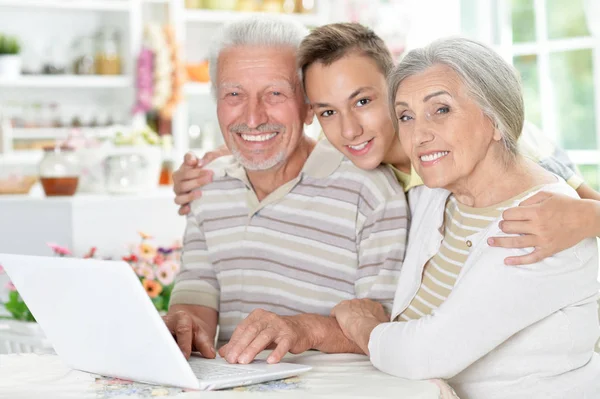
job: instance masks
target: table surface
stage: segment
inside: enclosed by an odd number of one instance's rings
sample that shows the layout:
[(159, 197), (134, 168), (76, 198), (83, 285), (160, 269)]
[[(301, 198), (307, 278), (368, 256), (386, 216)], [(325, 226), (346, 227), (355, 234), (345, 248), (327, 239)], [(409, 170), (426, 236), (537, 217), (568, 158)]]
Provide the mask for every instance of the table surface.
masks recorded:
[(213, 397), (226, 399), (251, 397), (322, 398), (393, 398), (430, 399), (457, 399), (450, 388), (440, 380), (420, 381), (411, 381), (390, 376), (375, 369), (366, 356), (349, 354), (326, 354), (312, 351), (285, 360), (310, 365), (314, 368), (309, 372), (293, 378), (223, 391), (203, 392), (185, 391), (175, 388), (153, 386), (112, 379), (69, 369), (56, 355), (46, 354), (0, 355), (0, 397), (13, 399), (28, 398), (52, 399), (57, 398), (92, 398), (97, 399), (120, 398), (141, 398), (156, 397), (199, 398)]

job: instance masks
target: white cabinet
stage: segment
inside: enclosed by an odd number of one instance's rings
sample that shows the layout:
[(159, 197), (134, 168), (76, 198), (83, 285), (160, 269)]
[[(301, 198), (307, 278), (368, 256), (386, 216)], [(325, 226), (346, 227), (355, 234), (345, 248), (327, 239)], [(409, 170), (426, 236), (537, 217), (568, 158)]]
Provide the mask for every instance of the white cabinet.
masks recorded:
[(0, 253), (10, 253), (36, 255), (51, 255), (52, 251), (48, 248), (47, 243), (54, 243), (67, 247), (77, 256), (82, 256), (93, 246), (97, 247), (99, 256), (119, 257), (127, 253), (129, 246), (139, 244), (140, 239), (137, 231), (142, 231), (155, 237), (151, 242), (159, 246), (167, 246), (182, 239), (185, 227), (185, 218), (177, 214), (178, 207), (173, 202), (174, 195), (171, 190), (165, 189), (147, 194), (116, 196), (79, 194), (73, 197), (56, 197), (45, 198), (43, 194), (27, 196), (0, 196)]

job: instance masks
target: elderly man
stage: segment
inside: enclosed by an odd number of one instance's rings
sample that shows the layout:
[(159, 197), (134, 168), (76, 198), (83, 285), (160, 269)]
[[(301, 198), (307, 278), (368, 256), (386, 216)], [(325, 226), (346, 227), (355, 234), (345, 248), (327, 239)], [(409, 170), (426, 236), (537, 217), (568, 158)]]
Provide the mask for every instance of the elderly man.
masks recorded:
[[(218, 324), (220, 340), (230, 340), (219, 352), (229, 363), (248, 363), (264, 348), (274, 348), (267, 361), (278, 362), (288, 351), (296, 354), (312, 348), (327, 352), (363, 352), (348, 340), (329, 313), (339, 301), (355, 298), (371, 298), (390, 308), (405, 248), (407, 232), (407, 206), (403, 189), (388, 169), (360, 170), (325, 141), (316, 143), (304, 134), (302, 125), (312, 123), (313, 114), (305, 100), (301, 78), (296, 67), (296, 50), (306, 33), (300, 25), (273, 17), (257, 17), (229, 24), (217, 41), (211, 59), (211, 79), (217, 102), (217, 115), (226, 145), (233, 155), (222, 158), (212, 168), (215, 172), (213, 182), (204, 187), (202, 197), (192, 203), (184, 239), (183, 268), (171, 297), (171, 306), (165, 321), (186, 357), (193, 349), (210, 358), (215, 357), (214, 340)], [(351, 148), (359, 152), (365, 148)]]

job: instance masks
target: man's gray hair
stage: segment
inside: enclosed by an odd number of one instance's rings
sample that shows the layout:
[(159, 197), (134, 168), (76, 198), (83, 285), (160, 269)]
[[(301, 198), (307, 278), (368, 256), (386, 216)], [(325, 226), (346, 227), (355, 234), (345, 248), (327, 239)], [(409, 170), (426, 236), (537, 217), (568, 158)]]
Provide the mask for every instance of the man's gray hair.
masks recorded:
[(481, 43), (465, 38), (456, 37), (437, 40), (425, 47), (410, 51), (395, 68), (389, 76), (389, 91), (391, 110), (394, 123), (397, 129), (398, 122), (394, 107), (396, 93), (402, 81), (412, 76), (423, 72), (429, 68), (438, 65), (444, 65), (449, 67), (457, 73), (468, 90), (471, 97), (491, 120), (502, 135), (504, 144), (509, 153), (515, 156), (518, 152), (517, 141), (522, 131), (524, 120), (524, 109), (523, 98), (520, 80), (514, 68), (492, 49)]
[(211, 83), (211, 89), (216, 96), (216, 83), (218, 67), (218, 59), (221, 52), (229, 48), (240, 46), (258, 46), (289, 47), (296, 51), (304, 38), (308, 33), (308, 29), (298, 22), (290, 18), (284, 16), (268, 15), (259, 15), (234, 21), (225, 25), (218, 36), (212, 44), (209, 55), (209, 68)]

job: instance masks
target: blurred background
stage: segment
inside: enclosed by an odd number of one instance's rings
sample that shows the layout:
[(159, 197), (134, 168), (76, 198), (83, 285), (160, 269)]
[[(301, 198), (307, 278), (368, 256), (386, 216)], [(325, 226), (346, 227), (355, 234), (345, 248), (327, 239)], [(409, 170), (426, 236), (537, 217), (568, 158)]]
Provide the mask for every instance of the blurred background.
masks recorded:
[[(170, 245), (181, 237), (186, 219), (178, 215), (173, 200), (171, 174), (189, 149), (201, 154), (222, 144), (209, 84), (207, 54), (212, 37), (223, 23), (258, 12), (285, 13), (310, 28), (331, 22), (356, 21), (368, 25), (386, 40), (395, 57), (442, 36), (460, 34), (491, 44), (520, 71), (525, 91), (527, 120), (538, 126), (548, 138), (567, 150), (587, 183), (600, 190), (600, 0), (0, 0), (0, 252), (46, 255), (56, 253), (48, 243), (66, 247), (73, 256), (82, 256), (94, 248), (96, 256), (117, 258), (130, 253), (132, 243), (137, 243), (140, 230), (155, 240), (156, 245)], [(317, 122), (308, 131), (313, 137), (319, 134)]]
[[(600, 104), (598, 86), (600, 63), (600, 11), (596, 0), (239, 0), (0, 0), (0, 194), (26, 193), (39, 179), (44, 147), (60, 146), (86, 150), (87, 162), (79, 167), (92, 177), (80, 179), (79, 192), (140, 192), (144, 183), (138, 180), (139, 187), (122, 187), (116, 175), (108, 185), (106, 173), (127, 161), (132, 165), (136, 160), (114, 156), (106, 162), (108, 147), (142, 145), (154, 146), (152, 172), (160, 160), (164, 184), (168, 184), (168, 170), (189, 148), (201, 153), (222, 143), (209, 90), (207, 52), (212, 36), (223, 23), (256, 12), (286, 13), (309, 27), (337, 21), (356, 21), (369, 25), (386, 40), (394, 54), (399, 57), (408, 49), (426, 44), (435, 38), (451, 34), (463, 34), (494, 45), (520, 71), (525, 89), (527, 119), (542, 129), (545, 134), (568, 151), (589, 184), (599, 188)], [(95, 157), (104, 160), (93, 169)], [(309, 133), (319, 134), (316, 123)]]

